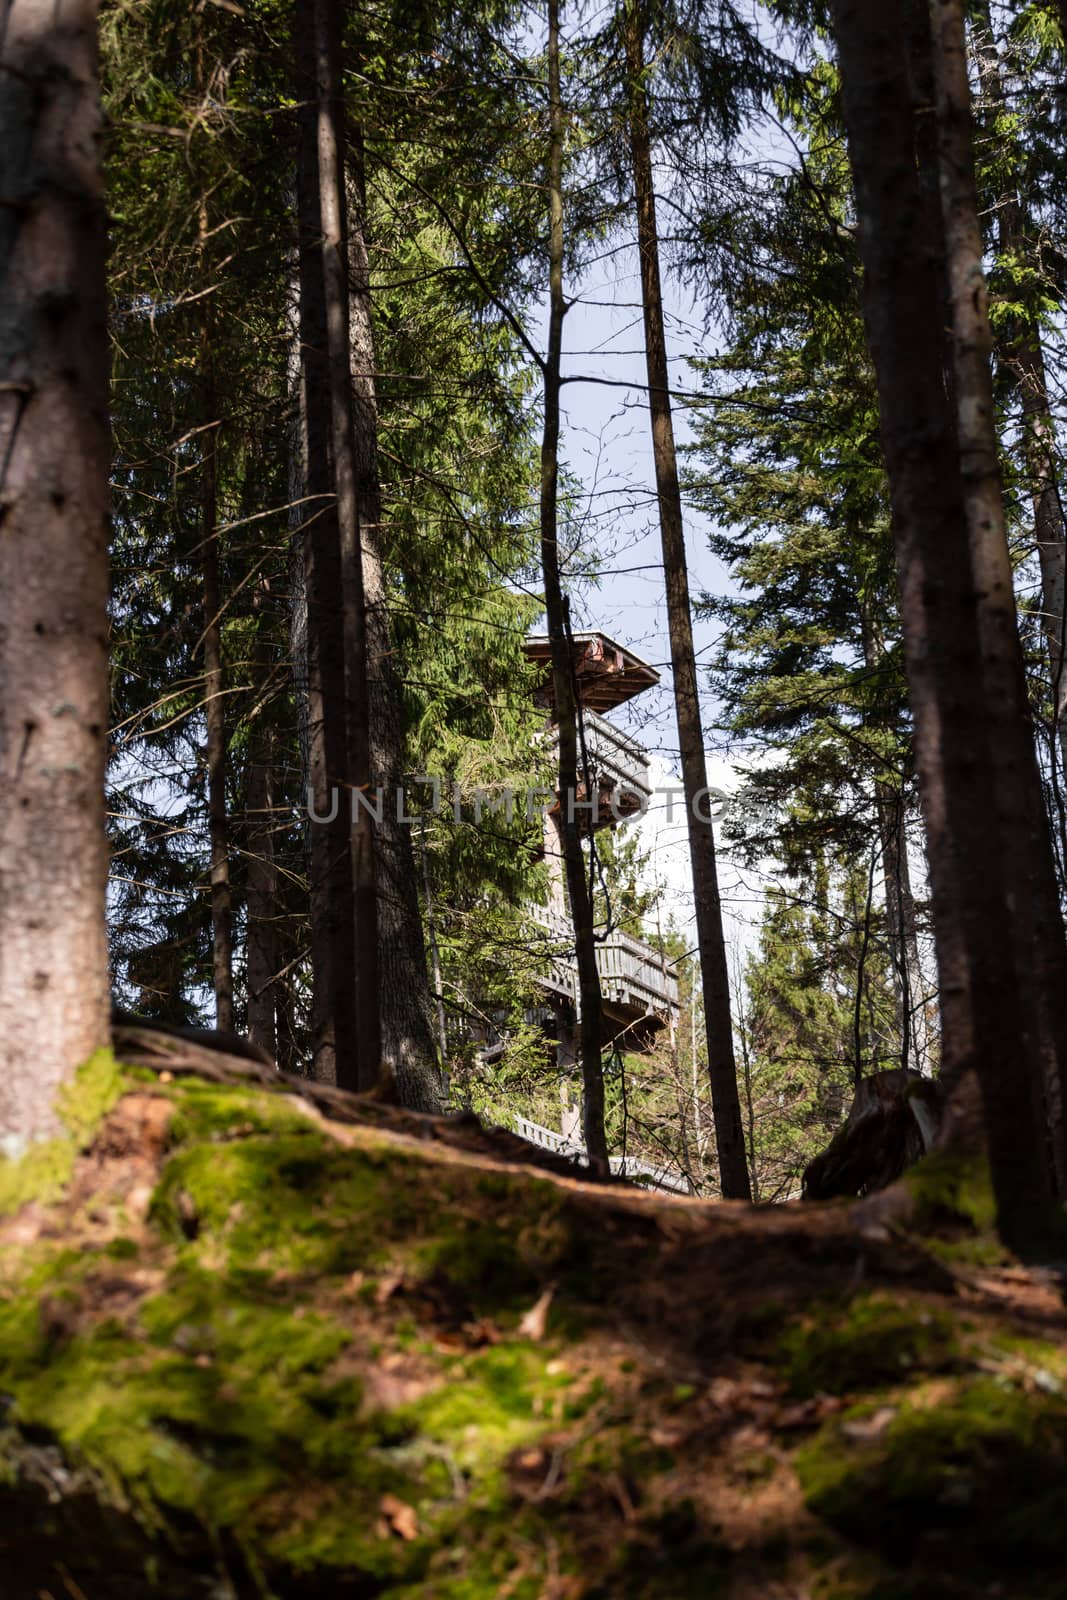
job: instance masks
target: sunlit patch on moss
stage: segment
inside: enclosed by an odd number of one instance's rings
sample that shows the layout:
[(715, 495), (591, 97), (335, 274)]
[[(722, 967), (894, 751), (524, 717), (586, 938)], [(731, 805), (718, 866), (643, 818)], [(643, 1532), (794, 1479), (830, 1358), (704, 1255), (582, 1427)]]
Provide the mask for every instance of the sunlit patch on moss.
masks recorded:
[(125, 1086), (124, 1070), (107, 1049), (98, 1051), (80, 1068), (72, 1082), (61, 1089), (58, 1098), (58, 1111), (66, 1132), (52, 1139), (32, 1145), (19, 1160), (0, 1158), (0, 1217), (14, 1214), (31, 1201), (48, 1206), (60, 1197), (70, 1181), (78, 1152), (86, 1146), (100, 1123), (119, 1098)]
[(110, 1049), (98, 1050), (80, 1069), (72, 1082), (61, 1089), (57, 1100), (60, 1118), (78, 1149), (85, 1148), (102, 1121), (132, 1081), (126, 1068), (118, 1062)]

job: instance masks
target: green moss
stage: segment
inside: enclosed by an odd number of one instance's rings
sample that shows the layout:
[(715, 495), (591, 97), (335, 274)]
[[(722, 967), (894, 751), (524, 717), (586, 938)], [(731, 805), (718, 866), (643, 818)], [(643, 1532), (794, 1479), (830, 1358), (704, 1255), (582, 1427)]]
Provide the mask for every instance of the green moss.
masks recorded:
[[(739, 1579), (770, 1592), (808, 1549), (748, 1539), (740, 1567), (695, 1485), (707, 1468), (733, 1474), (733, 1494), (785, 1469), (796, 1430), (714, 1461), (731, 1418), (710, 1421), (701, 1379), (647, 1361), (639, 1333), (621, 1362), (601, 1338), (569, 1347), (613, 1302), (621, 1261), (639, 1278), (657, 1242), (595, 1226), (567, 1191), (544, 1181), (453, 1162), (364, 1128), (342, 1142), (280, 1095), (182, 1080), (156, 1088), (172, 1101), (167, 1148), (146, 1224), (135, 1206), (117, 1239), (113, 1210), (74, 1218), (78, 1249), (61, 1249), (49, 1234), (7, 1254), (0, 1270), (0, 1389), (10, 1436), (50, 1438), (73, 1467), (91, 1467), (103, 1506), (129, 1506), (163, 1552), (174, 1530), (206, 1570), (220, 1548), (244, 1562), (264, 1594), (387, 1594), (395, 1600), (535, 1600), (574, 1581), (591, 1600), (714, 1600)], [(1033, 1547), (1042, 1573), (1055, 1572), (1067, 1517), (1067, 1420), (1055, 1390), (1067, 1367), (1049, 1343), (981, 1330), (983, 1360), (996, 1362), (1005, 1383), (969, 1380), (938, 1406), (929, 1384), (884, 1427), (885, 1386), (960, 1367), (969, 1329), (902, 1290), (809, 1304), (801, 1314), (763, 1303), (750, 1308), (739, 1344), (802, 1395), (828, 1390), (864, 1396), (862, 1409), (832, 1423), (799, 1452), (803, 1488), (828, 1537), (811, 1592), (821, 1600), (913, 1600), (938, 1593), (927, 1551), (970, 1542), (995, 1581)], [(95, 1065), (62, 1148), (73, 1152), (131, 1077)], [(556, 1287), (545, 1341), (514, 1338), (517, 1320), (550, 1282)], [(652, 1443), (659, 1418), (693, 1413), (695, 1429), (679, 1448)], [(383, 1495), (410, 1507), (415, 1538), (400, 1537)], [(491, 1343), (456, 1353), (472, 1322)], [(983, 1216), (974, 1206), (956, 1225), (975, 1239)], [(978, 1595), (978, 1582), (952, 1580), (947, 1595)], [(1052, 1600), (1051, 1577), (1026, 1600)], [(14, 1459), (0, 1436), (0, 1477)]]
[(965, 1157), (950, 1151), (936, 1151), (908, 1170), (903, 1179), (915, 1201), (914, 1225), (921, 1234), (934, 1236), (933, 1244), (944, 1253), (963, 1254), (976, 1261), (998, 1260), (1004, 1253), (996, 1234), (997, 1211), (988, 1162), (976, 1157)]
[(403, 1428), (449, 1453), (462, 1470), (484, 1472), (499, 1467), (509, 1453), (536, 1438), (551, 1423), (551, 1399), (566, 1389), (569, 1378), (548, 1372), (549, 1355), (537, 1347), (503, 1343), (449, 1365), (445, 1383), (417, 1403), (390, 1413), (390, 1426)]
[[(314, 1545), (347, 1564), (380, 1566), (382, 1554), (374, 1533), (376, 1507), (382, 1491), (418, 1496), (418, 1479), (376, 1450), (379, 1432), (360, 1415), (361, 1385), (351, 1375), (339, 1379), (330, 1370), (349, 1342), (349, 1332), (325, 1316), (248, 1298), (222, 1276), (180, 1267), (164, 1291), (145, 1302), (133, 1327), (109, 1318), (57, 1340), (36, 1309), (42, 1281), (28, 1279), (24, 1293), (0, 1315), (0, 1387), (15, 1395), (11, 1421), (53, 1435), (70, 1461), (91, 1467), (115, 1504), (131, 1504), (148, 1526), (161, 1526), (177, 1515), (190, 1516), (206, 1528), (227, 1532), (241, 1545), (259, 1546), (298, 1569), (314, 1561), (301, 1502), (314, 1491), (323, 1510), (316, 1518)], [(77, 1289), (68, 1287), (70, 1309), (77, 1311)]]
[(795, 1395), (806, 1397), (821, 1393), (843, 1394), (898, 1383), (914, 1373), (946, 1370), (958, 1362), (959, 1354), (955, 1323), (946, 1313), (880, 1295), (855, 1296), (844, 1308), (821, 1304), (788, 1329), (778, 1344), (778, 1360), (784, 1364), (789, 1387)]
[(51, 1204), (61, 1196), (70, 1180), (78, 1152), (88, 1144), (97, 1127), (119, 1098), (125, 1086), (123, 1070), (109, 1050), (97, 1051), (80, 1069), (72, 1082), (61, 1089), (58, 1100), (58, 1112), (66, 1132), (58, 1137), (34, 1144), (19, 1160), (0, 1159), (0, 1216), (13, 1215), (28, 1203)]
[(96, 1051), (78, 1071), (73, 1081), (61, 1089), (58, 1098), (58, 1111), (64, 1126), (80, 1150), (86, 1147), (102, 1121), (131, 1083), (128, 1071), (116, 1059), (109, 1048)]
[(1011, 1214), (1007, 1233), (999, 1214), (988, 1161), (941, 1150), (925, 1158), (903, 1177), (917, 1205), (913, 1224), (932, 1253), (952, 1261), (984, 1266), (996, 1265), (1009, 1258), (1009, 1250), (1024, 1259), (1035, 1261), (1062, 1260), (1067, 1250), (1067, 1221), (1061, 1208), (1052, 1203), (1035, 1205), (1022, 1214)]
[[(951, 1561), (953, 1570), (981, 1571), (989, 1583), (1023, 1570), (1052, 1573), (1067, 1559), (1067, 1405), (1060, 1400), (1023, 1393), (985, 1377), (961, 1383), (950, 1398), (937, 1405), (905, 1404), (886, 1428), (869, 1438), (847, 1418), (829, 1425), (798, 1456), (796, 1464), (809, 1508), (853, 1539), (903, 1567), (914, 1560)], [(1034, 1585), (1033, 1596), (1047, 1592)]]
[(169, 1140), (172, 1147), (196, 1143), (208, 1143), (255, 1134), (269, 1134), (284, 1131), (316, 1132), (314, 1120), (301, 1110), (292, 1097), (248, 1088), (241, 1085), (220, 1085), (189, 1077), (163, 1089), (175, 1106), (169, 1130)]
[(30, 1202), (50, 1204), (61, 1196), (72, 1176), (76, 1151), (70, 1139), (58, 1138), (36, 1143), (17, 1161), (0, 1157), (0, 1217), (13, 1215)]
[(107, 1242), (104, 1246), (104, 1252), (110, 1260), (118, 1261), (135, 1260), (139, 1254), (139, 1246), (136, 1240), (128, 1236), (119, 1236)]
[(379, 1263), (385, 1256), (387, 1243), (405, 1226), (416, 1231), (418, 1224), (394, 1161), (372, 1150), (350, 1152), (306, 1123), (268, 1133), (256, 1131), (225, 1143), (188, 1143), (169, 1159), (152, 1202), (152, 1216), (165, 1235), (175, 1241), (194, 1234), (194, 1253), (216, 1256), (221, 1248), (230, 1267), (313, 1274), (344, 1274)]

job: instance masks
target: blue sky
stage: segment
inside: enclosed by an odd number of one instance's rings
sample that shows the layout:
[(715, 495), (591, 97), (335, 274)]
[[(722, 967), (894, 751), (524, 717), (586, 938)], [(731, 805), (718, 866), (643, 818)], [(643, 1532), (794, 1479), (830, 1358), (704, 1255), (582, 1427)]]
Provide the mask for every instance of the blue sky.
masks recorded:
[[(564, 326), (564, 375), (607, 382), (570, 382), (564, 387), (562, 454), (586, 492), (586, 539), (600, 555), (600, 582), (579, 585), (572, 599), (576, 625), (600, 628), (641, 655), (661, 672), (661, 685), (612, 715), (651, 751), (657, 787), (679, 784), (665, 599), (645, 386), (645, 362), (636, 247), (616, 247), (577, 284), (566, 284), (567, 297), (575, 300)], [(649, 879), (663, 889), (663, 917), (692, 934), (692, 900), (683, 807), (676, 802), (673, 822), (667, 822), (667, 801), (660, 796), (640, 825), (643, 848), (650, 850)], [(697, 309), (666, 274), (665, 284), (668, 347), (673, 387), (686, 391), (694, 386), (686, 358), (715, 351), (715, 333), (705, 334)], [(722, 859), (720, 873), (728, 935), (739, 953), (752, 945), (766, 878)], [(709, 551), (707, 519), (686, 505), (686, 536), (691, 594), (730, 591), (728, 570)], [(728, 791), (737, 783), (736, 769), (709, 736), (709, 782)], [(694, 617), (694, 632), (698, 661), (710, 662), (722, 624)], [(700, 674), (704, 725), (710, 730), (717, 719), (714, 699), (704, 673)], [(675, 405), (675, 430), (679, 448), (690, 438), (684, 406)]]

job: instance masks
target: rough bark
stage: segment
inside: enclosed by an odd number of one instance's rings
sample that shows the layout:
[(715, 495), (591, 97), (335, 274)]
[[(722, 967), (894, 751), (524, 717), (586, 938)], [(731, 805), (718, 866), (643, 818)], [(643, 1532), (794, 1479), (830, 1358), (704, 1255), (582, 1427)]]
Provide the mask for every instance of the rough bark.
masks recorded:
[(804, 1170), (802, 1182), (803, 1199), (820, 1200), (869, 1194), (888, 1187), (934, 1146), (941, 1122), (943, 1097), (940, 1084), (904, 1067), (874, 1073), (858, 1081), (848, 1117), (825, 1151), (813, 1159)]
[(371, 293), (361, 135), (355, 128), (350, 139), (349, 217), (351, 392), (362, 564), (366, 610), (370, 759), (374, 787), (384, 794), (382, 818), (376, 829), (377, 915), (383, 1065), (391, 1075), (403, 1105), (430, 1112), (440, 1108), (441, 1090), (428, 971), (411, 830), (400, 812), (405, 768), (401, 688), (395, 666), (390, 632), (377, 441), (378, 423)]
[[(925, 988), (919, 947), (917, 918), (910, 871), (903, 778), (895, 781), (882, 777), (875, 780), (874, 795), (882, 857), (887, 935), (894, 978), (902, 1067), (922, 1071), (930, 1066)], [(871, 606), (861, 603), (861, 631), (865, 667), (875, 672), (885, 657), (885, 643)]]
[(107, 858), (104, 828), (104, 772), (107, 717), (107, 548), (110, 456), (105, 271), (105, 212), (100, 174), (100, 118), (95, 0), (21, 0), (4, 9), (0, 40), (0, 1058), (0, 1152), (10, 1156), (56, 1129), (55, 1091), (108, 1036), (109, 999), (104, 904)]
[(651, 425), (661, 534), (675, 703), (687, 821), (707, 1035), (709, 1072), (722, 1193), (727, 1198), (751, 1199), (751, 1192), (737, 1079), (726, 946), (724, 936), (693, 640), (683, 519), (670, 398), (659, 262), (659, 249), (647, 97), (644, 86), (644, 45), (637, 0), (627, 0), (625, 26), (630, 93), (629, 126), (636, 203)]
[(960, 458), (943, 376), (940, 262), (924, 245), (903, 21), (896, 3), (875, 10), (857, 0), (834, 0), (834, 21), (843, 77), (845, 120), (857, 195), (867, 328), (878, 384), (883, 444), (890, 481), (904, 643), (927, 841), (942, 1006), (944, 1069), (951, 1083), (974, 1077), (981, 1089), (986, 1137), (1002, 1229), (1011, 1238), (1021, 1233), (1048, 1193), (1042, 1170), (1038, 1100), (1041, 1069), (1029, 907), (1036, 878), (1053, 867), (1035, 851), (1024, 774), (1036, 771), (1009, 575), (997, 571), (992, 538), (973, 568)]
[(311, 0), (303, 0), (296, 17), (298, 121), (297, 182), (302, 477), (301, 560), (307, 694), (306, 733), (307, 794), (315, 812), (309, 824), (310, 939), (313, 983), (311, 1076), (322, 1082), (350, 1081), (355, 1071), (354, 920), (348, 816), (348, 773), (339, 536), (331, 466), (331, 417), (319, 186), (317, 81), (314, 18)]
[(919, 1071), (929, 1068), (929, 1041), (926, 1017), (925, 985), (923, 981), (914, 897), (912, 892), (904, 802), (899, 789), (888, 783), (876, 783), (875, 792), (884, 876), (887, 930), (899, 1010), (902, 1066)]
[[(247, 1030), (250, 1042), (274, 1058), (277, 1053), (275, 982), (278, 971), (276, 928), (278, 877), (274, 853), (274, 778), (275, 738), (269, 707), (262, 707), (251, 731), (246, 797), (246, 849), (247, 867), (246, 916), (247, 920), (246, 943)], [(254, 607), (257, 623), (261, 626), (270, 591), (264, 578), (257, 583)], [(257, 633), (254, 657), (261, 680), (268, 668), (267, 654)]]
[[(212, 966), (217, 1028), (231, 1031), (234, 1023), (232, 909), (226, 792), (227, 744), (221, 626), (220, 549), (218, 527), (218, 448), (219, 424), (215, 378), (213, 318), (210, 295), (201, 302), (199, 363), (201, 467), (200, 472), (200, 551), (202, 580), (204, 683), (212, 941)], [(208, 221), (206, 202), (199, 207), (199, 261), (203, 280), (206, 284)]]
[(604, 1088), (601, 1050), (602, 998), (596, 958), (593, 909), (575, 806), (578, 789), (578, 719), (573, 652), (560, 573), (558, 537), (558, 470), (562, 337), (565, 308), (563, 285), (564, 222), (562, 190), (563, 132), (559, 55), (559, 0), (548, 0), (549, 146), (548, 154), (550, 305), (547, 351), (543, 367), (544, 401), (540, 494), (541, 549), (547, 628), (551, 644), (552, 676), (558, 746), (559, 827), (575, 945), (579, 990), (579, 1057), (583, 1086), (583, 1137), (591, 1169), (604, 1175), (609, 1168), (604, 1119)]
[(962, 481), (972, 563), (982, 603), (978, 612), (980, 637), (986, 662), (1015, 661), (1014, 681), (990, 673), (987, 694), (1002, 696), (1004, 718), (1010, 718), (1027, 743), (1016, 759), (997, 742), (992, 753), (1004, 763), (997, 791), (1007, 797), (1013, 815), (1027, 820), (1011, 834), (1007, 856), (1013, 882), (1031, 882), (1031, 904), (1023, 908), (1022, 933), (1033, 942), (1020, 948), (1019, 962), (1035, 969), (1038, 1004), (1036, 1027), (1040, 1067), (1036, 1090), (1044, 1102), (1057, 1189), (1067, 1195), (1067, 1153), (1062, 1113), (1067, 1093), (1067, 950), (1046, 813), (1030, 723), (1002, 495), (991, 369), (993, 345), (983, 267), (984, 246), (979, 219), (963, 0), (936, 0), (931, 12), (934, 73), (937, 89), (942, 197), (954, 335), (953, 362), (956, 386)]
[(354, 980), (357, 1032), (353, 1073), (338, 1071), (339, 1086), (367, 1090), (377, 1085), (382, 1068), (374, 821), (369, 803), (374, 797), (370, 742), (367, 667), (368, 642), (359, 514), (352, 394), (346, 186), (344, 174), (345, 120), (341, 78), (342, 28), (340, 0), (313, 0), (317, 74), (317, 119), (322, 261), (326, 318), (332, 472), (339, 537), (342, 594), (347, 740), (351, 802), (349, 821), (354, 920)]

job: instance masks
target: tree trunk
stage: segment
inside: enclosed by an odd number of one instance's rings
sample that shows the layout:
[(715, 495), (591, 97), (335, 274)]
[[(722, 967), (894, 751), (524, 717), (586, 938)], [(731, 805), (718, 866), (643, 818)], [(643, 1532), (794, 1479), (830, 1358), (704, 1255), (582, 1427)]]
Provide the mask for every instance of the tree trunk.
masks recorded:
[(937, 86), (942, 192), (953, 321), (960, 457), (971, 557), (982, 602), (978, 612), (980, 637), (986, 661), (1014, 660), (1016, 668), (1012, 683), (993, 675), (986, 693), (1002, 695), (1005, 715), (1026, 739), (1020, 760), (996, 743), (992, 753), (1005, 764), (999, 792), (1007, 796), (1013, 814), (1027, 817), (1029, 838), (1020, 830), (1012, 839), (1017, 853), (1010, 881), (1032, 883), (1031, 904), (1023, 909), (1032, 926), (1032, 947), (1019, 951), (1022, 964), (1034, 967), (1039, 994), (1036, 1027), (1041, 1066), (1036, 1086), (1045, 1103), (1056, 1187), (1067, 1196), (1067, 1150), (1063, 1117), (1067, 1088), (1067, 950), (1048, 826), (1029, 713), (1002, 496), (991, 370), (993, 342), (983, 270), (984, 244), (979, 220), (963, 0), (938, 0), (931, 13), (934, 70)]
[[(1067, 675), (1065, 657), (1065, 576), (1067, 536), (1060, 496), (1055, 437), (1040, 325), (1032, 312), (1021, 317), (1002, 347), (1002, 359), (1014, 378), (1021, 405), (1023, 421), (1023, 456), (1029, 484), (1041, 578), (1043, 624), (1049, 660), (1052, 713), (1062, 772), (1067, 779)], [(975, 42), (980, 82), (988, 108), (984, 121), (988, 138), (996, 138), (996, 116), (1005, 103), (990, 6), (980, 1), (974, 8), (982, 33)], [(1009, 193), (997, 198), (998, 246), (1003, 255), (1021, 257), (1040, 272), (1040, 253), (1030, 246), (1029, 227), (1011, 172)]]
[(693, 881), (708, 1044), (709, 1072), (723, 1198), (751, 1199), (736, 1070), (726, 947), (723, 929), (692, 630), (682, 509), (673, 428), (659, 266), (659, 249), (647, 100), (644, 84), (644, 47), (637, 0), (627, 0), (625, 30), (631, 98), (629, 120), (640, 260), (652, 438), (656, 475), (676, 712)]
[(1038, 330), (1030, 327), (1019, 341), (1013, 362), (1023, 411), (1025, 461), (1030, 490), (1042, 588), (1042, 614), (1049, 660), (1052, 713), (1064, 779), (1067, 775), (1067, 614), (1065, 595), (1067, 571), (1067, 536), (1060, 495), (1055, 442), (1043, 348)]
[(312, 0), (302, 0), (296, 15), (298, 125), (297, 204), (299, 242), (299, 334), (301, 375), (302, 501), (301, 558), (307, 692), (307, 791), (310, 811), (309, 848), (310, 938), (313, 982), (311, 1075), (321, 1082), (351, 1082), (355, 1074), (356, 1022), (353, 981), (355, 932), (349, 833), (349, 804), (340, 549), (331, 462), (331, 417), (319, 182), (316, 47)]
[[(886, 925), (897, 1001), (897, 1018), (901, 1039), (901, 1066), (921, 1071), (929, 1068), (929, 1043), (925, 991), (918, 940), (917, 920), (911, 883), (903, 776), (896, 782), (876, 778), (874, 791), (884, 876)], [(885, 643), (871, 603), (860, 600), (862, 646), (865, 666), (876, 672), (885, 658)]]
[(579, 1054), (583, 1085), (583, 1137), (591, 1170), (604, 1174), (608, 1172), (602, 1057), (602, 998), (596, 956), (592, 902), (575, 808), (578, 784), (578, 721), (573, 649), (560, 573), (558, 538), (558, 466), (562, 340), (565, 305), (563, 289), (564, 232), (562, 188), (563, 134), (559, 54), (559, 0), (548, 0), (549, 133), (548, 180), (550, 214), (549, 246), (550, 308), (547, 350), (544, 366), (544, 422), (541, 455), (540, 515), (542, 560), (547, 628), (551, 644), (553, 691), (557, 724), (560, 833), (575, 942), (579, 990)]
[[(278, 877), (274, 852), (274, 818), (273, 813), (275, 741), (269, 706), (261, 707), (251, 730), (246, 797), (246, 848), (247, 852), (246, 943), (247, 1032), (249, 1040), (275, 1058), (277, 1054), (276, 983), (279, 966), (276, 935)], [(257, 583), (254, 604), (257, 626), (254, 654), (258, 680), (262, 682), (270, 664), (260, 633), (269, 596), (268, 582), (262, 576)]]
[(0, 1153), (10, 1157), (57, 1129), (56, 1090), (92, 1052), (109, 1040), (108, 965), (104, 915), (107, 854), (104, 827), (104, 775), (107, 721), (107, 551), (110, 454), (105, 270), (106, 222), (100, 171), (101, 138), (95, 0), (24, 0), (5, 8), (0, 41), (0, 712)]
[[(226, 793), (227, 745), (221, 630), (220, 552), (218, 529), (218, 448), (219, 424), (214, 373), (213, 322), (210, 295), (201, 302), (199, 372), (201, 406), (200, 549), (202, 571), (204, 688), (210, 865), (213, 982), (217, 1028), (230, 1032), (234, 1027), (232, 913)], [(206, 202), (201, 201), (199, 212), (199, 262), (202, 280), (206, 285), (208, 221)]]
[(898, 999), (902, 1067), (921, 1071), (929, 1069), (929, 1041), (926, 1017), (925, 987), (923, 982), (914, 898), (912, 893), (904, 801), (900, 790), (891, 784), (879, 782), (874, 785), (884, 874), (887, 932)]
[(382, 819), (376, 830), (378, 936), (383, 1064), (391, 1074), (402, 1104), (424, 1111), (441, 1110), (441, 1090), (427, 962), (410, 825), (399, 818), (405, 771), (402, 697), (392, 653), (383, 544), (383, 528), (377, 445), (378, 423), (362, 140), (358, 130), (353, 130), (350, 193), (350, 325), (355, 461), (366, 612), (371, 767), (374, 785), (384, 793)]
[(355, 934), (354, 982), (357, 1026), (355, 1069), (350, 1079), (338, 1073), (338, 1085), (367, 1091), (378, 1084), (382, 1068), (375, 849), (367, 668), (368, 648), (354, 434), (346, 192), (344, 171), (345, 123), (341, 75), (342, 27), (340, 0), (313, 0), (317, 60), (319, 188), (331, 425), (330, 440), (340, 548), (348, 746), (351, 802), (350, 836)]
[(247, 989), (247, 1031), (249, 1040), (273, 1057), (277, 1055), (277, 1034), (273, 985), (278, 971), (274, 927), (278, 881), (273, 848), (273, 780), (270, 730), (264, 727), (258, 734), (258, 747), (250, 764), (247, 784), (248, 832), (246, 985)]
[[(967, 517), (989, 484), (985, 456), (969, 449), (967, 496), (944, 382), (939, 262), (924, 243), (903, 17), (897, 3), (874, 9), (858, 0), (834, 0), (834, 20), (843, 77), (845, 120), (856, 188), (868, 334), (878, 382), (883, 442), (891, 486), (903, 632), (928, 849), (943, 1021), (944, 1070), (961, 1088), (977, 1082), (1002, 1231), (1019, 1238), (1049, 1192), (1042, 1171), (1039, 1101), (1042, 1062), (1035, 1022), (1038, 1001), (1029, 906), (1040, 875), (1052, 873), (1051, 853), (1035, 850), (1026, 777), (1036, 772), (1006, 547), (998, 569), (994, 537), (983, 539), (972, 560)], [(973, 372), (958, 367), (963, 418), (977, 402)], [(974, 294), (981, 282), (955, 255), (953, 287)]]

